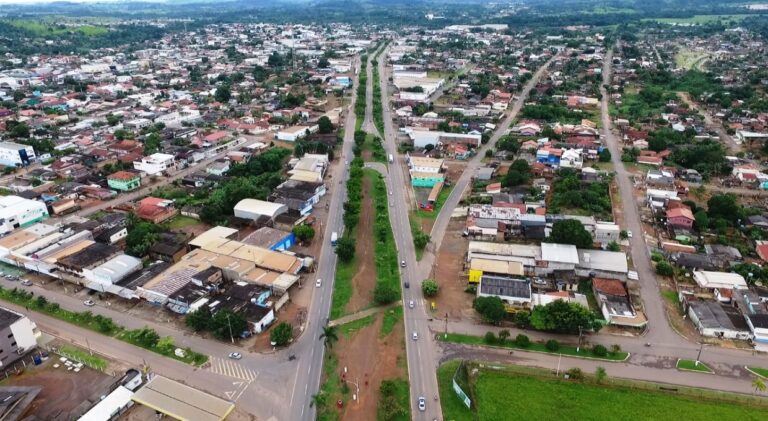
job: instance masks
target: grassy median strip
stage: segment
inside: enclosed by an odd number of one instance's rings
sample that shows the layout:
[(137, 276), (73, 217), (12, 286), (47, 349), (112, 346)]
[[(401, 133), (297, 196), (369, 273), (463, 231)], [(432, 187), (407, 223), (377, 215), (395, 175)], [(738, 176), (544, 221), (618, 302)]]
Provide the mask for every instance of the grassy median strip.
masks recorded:
[(679, 359), (677, 363), (676, 367), (681, 370), (695, 371), (707, 373), (714, 373), (711, 369), (703, 363), (692, 360), (683, 359)]
[(0, 299), (4, 300), (67, 322), (140, 347), (176, 360), (197, 366), (207, 362), (209, 356), (193, 351), (189, 348), (184, 349), (183, 356), (176, 355), (176, 347), (171, 336), (162, 338), (154, 330), (147, 327), (141, 329), (129, 330), (115, 323), (111, 318), (99, 315), (94, 315), (91, 311), (79, 312), (62, 309), (58, 303), (50, 302), (43, 296), (33, 297), (32, 293), (17, 288), (9, 289), (0, 288)]
[(366, 327), (371, 325), (375, 320), (376, 314), (372, 314), (362, 318), (348, 322), (339, 326), (339, 331), (348, 338), (354, 333)]
[(346, 314), (345, 308), (352, 295), (352, 280), (357, 270), (357, 265), (355, 258), (348, 262), (337, 261), (335, 278), (332, 295), (332, 304), (330, 314), (330, 320), (338, 319)]
[(411, 420), (411, 414), (409, 388), (409, 384), (408, 380), (397, 378), (382, 381), (379, 392), (379, 399), (377, 409), (377, 421), (406, 421)]
[(546, 343), (530, 342), (525, 346), (518, 345), (514, 340), (508, 339), (501, 343), (498, 341), (492, 344), (488, 344), (483, 337), (461, 334), (449, 333), (446, 338), (443, 333), (437, 335), (438, 340), (442, 341), (469, 345), (497, 347), (515, 349), (527, 351), (578, 357), (583, 358), (616, 361), (623, 361), (627, 359), (629, 355), (627, 352), (620, 351), (616, 352), (608, 352), (603, 356), (595, 355), (591, 348), (583, 347), (577, 352), (576, 347), (571, 345), (558, 344), (557, 349), (548, 348)]
[(379, 337), (385, 337), (389, 335), (393, 330), (398, 321), (402, 319), (403, 315), (403, 310), (402, 306), (398, 306), (385, 311), (380, 333)]
[(377, 284), (374, 298), (378, 304), (388, 304), (400, 299), (400, 277), (398, 255), (389, 218), (388, 195), (387, 188), (381, 175), (372, 169), (366, 169), (365, 173), (372, 183), (373, 189), (373, 198), (375, 215), (374, 220), (373, 234), (375, 239), (375, 264), (377, 279)]
[(764, 368), (756, 367), (747, 367), (749, 371), (753, 372), (755, 374), (764, 378), (768, 378), (768, 369)]

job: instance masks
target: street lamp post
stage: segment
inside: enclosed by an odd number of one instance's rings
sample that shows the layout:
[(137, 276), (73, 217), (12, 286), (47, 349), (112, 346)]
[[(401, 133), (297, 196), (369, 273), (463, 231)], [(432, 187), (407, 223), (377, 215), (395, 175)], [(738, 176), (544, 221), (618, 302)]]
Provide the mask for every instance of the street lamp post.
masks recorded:
[(226, 316), (228, 324), (231, 341), (232, 344), (234, 344), (234, 338), (232, 332), (232, 331), (229, 314), (226, 314)]
[(579, 326), (579, 335), (577, 349), (576, 348), (577, 354), (580, 350), (580, 348), (582, 340), (582, 326)]
[(699, 348), (698, 354), (696, 358), (695, 365), (698, 366), (700, 362), (700, 357), (702, 353), (703, 349), (704, 342), (703, 344), (703, 341), (700, 345), (700, 350)]

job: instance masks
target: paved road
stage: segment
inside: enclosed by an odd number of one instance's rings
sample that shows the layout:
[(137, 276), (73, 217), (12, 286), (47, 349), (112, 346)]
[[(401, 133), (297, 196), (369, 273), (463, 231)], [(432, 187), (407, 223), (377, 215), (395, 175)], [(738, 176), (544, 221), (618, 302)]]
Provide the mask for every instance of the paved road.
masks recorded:
[[(740, 187), (728, 187), (715, 185), (710, 183), (711, 184), (704, 184), (705, 189), (709, 191), (713, 191), (723, 193), (730, 193), (734, 194), (738, 196), (759, 197), (768, 197), (768, 190), (753, 189)], [(701, 185), (700, 184), (688, 182), (688, 186), (691, 190)]]
[(646, 340), (653, 343), (680, 344), (687, 343), (668, 325), (662, 300), (643, 231), (636, 200), (634, 198), (633, 184), (621, 158), (619, 143), (612, 129), (612, 123), (609, 112), (609, 96), (604, 86), (610, 86), (612, 78), (612, 67), (613, 49), (609, 49), (603, 61), (603, 82), (600, 88), (602, 97), (601, 106), (601, 114), (604, 139), (609, 150), (616, 173), (615, 179), (618, 184), (622, 210), (626, 228), (636, 234), (629, 240), (631, 247), (631, 254), (634, 265), (639, 277), (640, 292), (643, 303), (643, 310), (649, 322)]
[[(311, 397), (319, 391), (322, 376), (325, 347), (319, 338), (330, 312), (331, 300), (335, 277), (337, 258), (329, 240), (322, 245), (315, 277), (323, 280), (321, 288), (316, 288), (309, 308), (307, 330), (290, 348), (289, 352), (297, 356), (297, 364), (288, 405), (288, 420), (314, 420), (316, 416), (314, 406), (310, 408)], [(356, 119), (354, 109), (357, 96), (353, 95), (352, 102), (347, 108), (344, 137), (339, 163), (332, 170), (331, 185), (333, 189), (323, 238), (330, 239), (334, 230), (341, 235), (343, 227), (343, 204), (346, 198), (346, 183), (348, 176), (346, 161), (351, 160), (353, 156), (352, 149), (354, 142), (354, 129)], [(357, 88), (358, 80), (354, 77), (352, 93)]]
[(731, 153), (735, 154), (743, 150), (740, 145), (736, 142), (732, 136), (728, 135), (726, 131), (721, 124), (716, 123), (712, 117), (711, 113), (705, 108), (699, 107), (698, 103), (691, 99), (688, 93), (684, 92), (677, 92), (677, 96), (682, 99), (682, 101), (688, 104), (692, 109), (697, 111), (703, 115), (707, 129), (713, 130), (717, 133), (720, 140), (723, 145), (728, 148)]

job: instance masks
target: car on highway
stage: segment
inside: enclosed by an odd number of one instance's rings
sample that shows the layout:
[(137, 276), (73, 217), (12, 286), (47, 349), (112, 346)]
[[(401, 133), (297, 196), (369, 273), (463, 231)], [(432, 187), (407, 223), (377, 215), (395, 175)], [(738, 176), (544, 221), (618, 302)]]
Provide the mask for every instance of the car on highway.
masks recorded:
[(628, 230), (627, 231), (627, 238), (631, 239), (633, 236), (632, 231)]
[(418, 334), (415, 330), (412, 335), (412, 339), (414, 340), (418, 340)]
[(316, 287), (321, 287), (322, 281), (319, 277), (316, 281)]
[(413, 309), (415, 306), (415, 304), (413, 300), (410, 300), (409, 303), (409, 308)]
[(419, 410), (423, 412), (424, 411), (426, 410), (426, 401), (424, 397), (423, 396), (418, 398), (418, 406)]
[(228, 355), (228, 357), (231, 359), (239, 360), (243, 357), (242, 356), (239, 352), (233, 352)]
[(406, 263), (405, 260), (401, 260), (401, 267), (405, 268), (406, 267)]
[(90, 307), (95, 305), (95, 302), (91, 300), (86, 300), (82, 303), (86, 306)]
[(25, 280), (22, 280), (21, 284), (24, 286), (31, 286), (32, 284), (33, 283), (29, 280), (27, 279), (23, 279)]
[(410, 286), (409, 282), (407, 281), (404, 282), (404, 287), (407, 288), (411, 287)]

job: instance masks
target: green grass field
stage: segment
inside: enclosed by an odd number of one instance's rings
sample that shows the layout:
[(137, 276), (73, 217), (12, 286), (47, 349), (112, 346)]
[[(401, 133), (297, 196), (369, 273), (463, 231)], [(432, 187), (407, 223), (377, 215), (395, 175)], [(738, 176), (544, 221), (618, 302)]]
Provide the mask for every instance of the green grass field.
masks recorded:
[[(389, 219), (388, 195), (385, 183), (378, 172), (371, 169), (364, 169), (365, 176), (369, 178), (373, 187), (372, 192), (374, 200), (374, 221), (385, 221), (387, 227), (386, 234), (384, 241), (380, 241), (377, 237), (374, 245), (375, 259), (375, 264), (377, 279), (377, 284), (384, 285), (400, 293), (401, 289), (400, 282), (400, 276), (398, 255)], [(370, 227), (374, 232), (372, 233), (376, 238), (375, 227)]]
[(341, 317), (346, 314), (346, 307), (352, 295), (352, 280), (357, 270), (356, 258), (348, 262), (338, 261), (336, 271), (332, 297), (332, 302), (330, 314), (330, 319), (333, 320)]
[(418, 217), (426, 219), (436, 219), (440, 211), (450, 195), (453, 189), (453, 186), (446, 186), (441, 190), (435, 203), (433, 211), (425, 211), (420, 209), (413, 212)]
[(676, 366), (678, 369), (685, 370), (696, 371), (708, 373), (714, 372), (707, 366), (704, 363), (700, 362), (696, 365), (696, 361), (693, 360), (679, 359)]
[(385, 381), (389, 382), (394, 386), (395, 392), (393, 397), (398, 406), (402, 409), (402, 413), (396, 415), (388, 414), (385, 407), (382, 406), (382, 403), (385, 398), (380, 390), (379, 405), (377, 409), (377, 421), (407, 421), (411, 420), (411, 414), (409, 390), (409, 384), (408, 380), (402, 379), (390, 379)]
[(560, 344), (559, 348), (555, 351), (548, 350), (543, 343), (531, 342), (530, 345), (524, 348), (519, 346), (514, 343), (513, 338), (508, 338), (504, 344), (494, 344), (490, 345), (485, 342), (483, 337), (449, 333), (446, 339), (442, 334), (438, 336), (438, 340), (446, 342), (460, 343), (462, 344), (482, 346), (491, 346), (530, 351), (554, 354), (560, 354), (568, 356), (574, 356), (593, 359), (601, 359), (617, 361), (623, 361), (628, 357), (628, 353), (624, 352), (610, 353), (603, 357), (599, 357), (593, 354), (590, 349), (583, 347), (577, 352), (575, 346)]
[(187, 216), (178, 215), (171, 220), (166, 224), (169, 229), (181, 229), (190, 226), (200, 224), (202, 223), (198, 220)]
[(61, 26), (52, 22), (49, 23), (35, 20), (11, 20), (6, 22), (13, 26), (33, 33), (38, 36), (55, 36), (72, 32), (87, 36), (98, 36), (106, 34), (110, 29), (100, 26), (89, 25), (69, 26)]
[(339, 332), (345, 336), (350, 337), (354, 333), (372, 324), (377, 316), (376, 314), (373, 314), (344, 324), (339, 326)]
[(749, 369), (750, 370), (760, 376), (765, 377), (763, 378), (768, 378), (768, 369), (764, 368), (756, 367), (748, 367)]
[(379, 337), (385, 337), (389, 335), (393, 330), (398, 321), (402, 319), (403, 315), (403, 310), (402, 306), (398, 306), (391, 309), (385, 311), (380, 333)]
[(601, 385), (595, 384), (591, 378), (581, 382), (561, 380), (548, 375), (548, 371), (528, 369), (521, 367), (496, 370), (482, 369), (476, 379), (474, 408), (476, 415), (467, 409), (456, 396), (451, 387), (451, 380), (459, 362), (450, 362), (438, 368), (438, 376), (444, 420), (467, 420), (476, 419), (482, 421), (510, 419), (509, 414), (514, 414), (514, 419), (527, 420), (544, 420), (556, 418), (582, 420), (762, 420), (768, 416), (768, 407), (755, 405), (759, 400), (749, 396), (718, 394), (718, 401), (705, 399), (698, 392), (708, 395), (716, 392), (696, 390), (681, 390), (675, 394), (658, 390), (655, 384), (639, 383), (610, 378), (610, 366), (608, 370), (609, 378)]
[(660, 23), (675, 24), (700, 25), (716, 23), (721, 21), (725, 23), (732, 23), (739, 22), (747, 17), (757, 15), (737, 14), (731, 15), (695, 15), (689, 18), (660, 18), (642, 19), (646, 21), (655, 21)]

